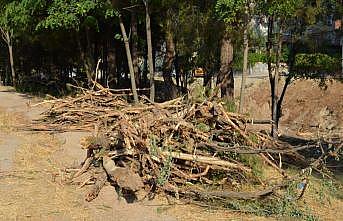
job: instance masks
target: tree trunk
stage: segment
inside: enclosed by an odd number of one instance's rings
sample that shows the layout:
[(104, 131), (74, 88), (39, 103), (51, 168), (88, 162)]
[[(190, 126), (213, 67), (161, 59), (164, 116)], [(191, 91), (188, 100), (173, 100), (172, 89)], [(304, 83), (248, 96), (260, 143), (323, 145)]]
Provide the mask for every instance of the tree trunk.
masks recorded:
[[(83, 64), (84, 70), (86, 74), (88, 82), (88, 86), (90, 86), (92, 82), (93, 78), (93, 71), (91, 58), (89, 56), (88, 49), (86, 49), (86, 53), (82, 46), (81, 41), (78, 35), (77, 37), (77, 43), (79, 50), (81, 58)], [(86, 32), (86, 35), (88, 39), (88, 32)], [(88, 43), (88, 40), (87, 41)], [(87, 46), (88, 48), (88, 45)]]
[(124, 41), (126, 52), (128, 63), (130, 75), (131, 85), (134, 98), (134, 101), (137, 105), (138, 101), (138, 97), (136, 85), (135, 79), (135, 75), (133, 65), (131, 54), (130, 50), (129, 41), (127, 37), (126, 31), (121, 16), (119, 16), (120, 27)]
[(138, 65), (138, 41), (137, 22), (137, 16), (135, 12), (132, 12), (131, 15), (131, 22), (132, 40), (132, 57), (133, 65), (135, 76), (136, 85), (139, 86), (140, 82), (139, 68)]
[(221, 97), (230, 100), (234, 100), (234, 81), (233, 72), (231, 66), (231, 64), (233, 60), (233, 46), (230, 38), (225, 34), (223, 38), (222, 39), (221, 45), (220, 66), (219, 74), (217, 79), (217, 83), (219, 87), (221, 90)]
[(153, 103), (155, 99), (155, 93), (154, 72), (154, 66), (152, 50), (152, 46), (151, 27), (150, 14), (149, 9), (148, 0), (146, 0), (144, 1), (146, 12), (146, 31), (147, 39), (148, 57), (148, 67), (150, 78), (150, 99)]
[(248, 68), (248, 61), (249, 45), (248, 32), (249, 24), (246, 25), (248, 26), (244, 29), (243, 38), (243, 43), (244, 47), (243, 58), (243, 67), (242, 76), (240, 93), (240, 97), (239, 112), (241, 113), (243, 112), (244, 102), (244, 96), (246, 80)]
[[(287, 89), (291, 82), (293, 78), (294, 67), (295, 61), (295, 56), (297, 52), (295, 46), (294, 48), (294, 44), (292, 43), (290, 48), (290, 52), (289, 56), (288, 61), (289, 72), (286, 79), (281, 93), (277, 103), (277, 123), (279, 123), (279, 119), (281, 118), (282, 114), (282, 103), (284, 99)], [(293, 39), (292, 40), (293, 42)]]
[(176, 51), (175, 58), (175, 62), (174, 62), (176, 75), (175, 76), (176, 80), (176, 84), (179, 89), (180, 85), (180, 72), (179, 61), (179, 57), (177, 52)]
[(171, 33), (169, 30), (165, 33), (166, 49), (166, 53), (164, 61), (163, 74), (164, 81), (165, 87), (165, 91), (168, 99), (172, 99), (176, 97), (177, 97), (177, 88), (173, 81), (172, 76), (173, 63), (175, 58), (175, 44)]
[(14, 59), (13, 48), (11, 36), (9, 32), (10, 31), (5, 31), (5, 30), (1, 28), (1, 34), (3, 39), (6, 43), (8, 47), (9, 58), (11, 70), (12, 84), (15, 88), (16, 84), (16, 75), (14, 65)]
[[(280, 63), (281, 56), (282, 50), (282, 34), (281, 21), (279, 21), (279, 31), (277, 35), (277, 42), (276, 61), (275, 68), (272, 67), (272, 62), (273, 40), (273, 35), (274, 19), (271, 15), (268, 19), (268, 40), (267, 45), (268, 67), (269, 77), (271, 88), (271, 111), (272, 121), (271, 134), (274, 139), (278, 139), (278, 133), (279, 121), (281, 114), (279, 108), (281, 108), (281, 104), (279, 101), (278, 87)], [(289, 82), (286, 82), (286, 87), (284, 87), (283, 93), (285, 93), (287, 86)]]
[[(279, 113), (278, 106), (279, 100), (278, 85), (280, 73), (280, 62), (282, 50), (282, 33), (281, 24), (279, 24), (280, 27), (277, 36), (278, 45), (277, 46), (276, 63), (274, 79), (274, 90), (273, 95), (274, 93), (273, 106), (273, 110), (272, 115), (273, 113), (273, 138), (276, 139), (278, 138), (278, 134), (279, 122), (280, 117), (281, 117)], [(286, 86), (285, 91), (287, 88)]]
[(13, 47), (11, 43), (8, 46), (9, 53), (10, 63), (11, 69), (12, 79), (12, 83), (15, 88), (16, 86), (16, 75), (14, 66), (14, 62)]
[(110, 88), (116, 85), (118, 81), (118, 78), (116, 68), (116, 53), (115, 49), (109, 49), (108, 54), (107, 63), (108, 61), (108, 81), (107, 83)]
[(274, 19), (271, 15), (268, 19), (268, 25), (267, 48), (266, 46), (268, 61), (268, 68), (269, 78), (271, 90), (271, 115), (272, 121), (271, 134), (274, 139), (278, 138), (277, 124), (276, 117), (276, 111), (275, 113), (277, 101), (276, 92), (275, 77), (275, 73), (272, 66), (272, 62), (273, 42), (273, 33)]

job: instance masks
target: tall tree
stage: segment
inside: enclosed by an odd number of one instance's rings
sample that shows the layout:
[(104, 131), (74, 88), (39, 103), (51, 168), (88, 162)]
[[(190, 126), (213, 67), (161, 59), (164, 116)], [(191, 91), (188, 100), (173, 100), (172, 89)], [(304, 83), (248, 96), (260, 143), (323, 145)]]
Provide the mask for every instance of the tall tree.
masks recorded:
[(234, 98), (234, 79), (232, 67), (233, 57), (233, 50), (234, 50), (231, 38), (230, 37), (227, 33), (225, 33), (222, 38), (221, 44), (220, 57), (220, 68), (217, 80), (217, 84), (219, 85), (221, 92), (221, 97), (226, 99), (233, 100)]
[(138, 34), (138, 26), (137, 13), (134, 11), (132, 11), (131, 14), (131, 36), (132, 36), (131, 38), (132, 58), (135, 76), (135, 79), (136, 85), (139, 85), (140, 81), (139, 69), (138, 62), (138, 43), (139, 39)]
[[(308, 28), (314, 23), (323, 24), (320, 20), (324, 19), (325, 23), (328, 17), (328, 9), (336, 6), (333, 1), (328, 2), (324, 1), (291, 0), (280, 1), (272, 0), (260, 3), (261, 10), (268, 19), (268, 32), (266, 52), (267, 56), (268, 64), (269, 79), (271, 88), (271, 111), (272, 123), (271, 134), (276, 140), (278, 137), (279, 121), (281, 117), (282, 103), (288, 86), (292, 79), (303, 77), (310, 78), (315, 77), (314, 72), (310, 69), (320, 69), (320, 73), (328, 74), (333, 73), (336, 66), (334, 60), (330, 56), (318, 54), (316, 55), (298, 55), (297, 45), (301, 45), (304, 52), (304, 40), (313, 38), (313, 36), (308, 36), (304, 38), (308, 32)], [(280, 77), (280, 63), (283, 56), (282, 54), (284, 46), (284, 32), (291, 33), (290, 40), (289, 54), (286, 60), (289, 68), (289, 72), (281, 91), (278, 86)], [(298, 68), (303, 65), (311, 68)], [(329, 64), (330, 68), (324, 63)]]
[(149, 0), (143, 0), (145, 6), (146, 22), (146, 29), (147, 41), (148, 63), (148, 67), (150, 78), (150, 99), (153, 103), (155, 99), (155, 77), (153, 59), (152, 46), (151, 27), (150, 11), (149, 6)]
[[(243, 105), (243, 90), (245, 82), (245, 78), (247, 73), (248, 53), (249, 46), (248, 37), (249, 12), (248, 11), (251, 1), (247, 0), (218, 0), (216, 4), (216, 10), (219, 17), (224, 21), (227, 26), (227, 30), (232, 32), (234, 26), (239, 29), (243, 29), (243, 39), (244, 55), (242, 81), (241, 87), (240, 112)], [(233, 78), (232, 79), (232, 87), (231, 92), (226, 95), (233, 99), (234, 97), (234, 80), (232, 72), (229, 79)], [(221, 70), (225, 70), (225, 64), (221, 61)], [(223, 75), (220, 70), (220, 75)], [(233, 61), (231, 59), (230, 63)], [(224, 79), (223, 77), (220, 78)]]
[(119, 19), (120, 27), (125, 46), (128, 63), (130, 75), (131, 85), (135, 103), (138, 103), (138, 97), (136, 85), (135, 78), (135, 74), (132, 59), (129, 42), (129, 40), (127, 36), (125, 28), (121, 15), (119, 13)]
[(244, 13), (244, 25), (245, 27), (243, 31), (243, 46), (244, 50), (243, 55), (243, 65), (242, 76), (240, 93), (239, 112), (241, 113), (243, 112), (244, 102), (245, 87), (248, 69), (248, 64), (249, 44), (249, 31), (250, 25), (251, 13), (249, 13), (249, 7), (254, 7), (249, 3), (251, 2), (246, 2), (244, 8), (245, 8)]
[(2, 1), (4, 2), (0, 2), (1, 6), (0, 7), (0, 33), (3, 40), (6, 44), (7, 45), (11, 71), (12, 83), (13, 86), (16, 86), (16, 74), (15, 69), (14, 58), (13, 45), (14, 33), (20, 24), (15, 24), (18, 20), (19, 16), (25, 16), (22, 14), (17, 14), (18, 12), (21, 8), (17, 4), (17, 2), (11, 1)]
[[(98, 2), (94, 0), (80, 0), (82, 1), (74, 0), (69, 1), (65, 0), (53, 0), (46, 9), (47, 16), (42, 19), (37, 25), (37, 30), (66, 30), (75, 31), (78, 33), (76, 36), (81, 57), (83, 64), (87, 77), (89, 84), (91, 83), (95, 76), (95, 70), (97, 61), (93, 58), (92, 47), (90, 37), (90, 33), (92, 28), (98, 28), (98, 22), (92, 14), (93, 11), (100, 8), (102, 5)], [(86, 38), (86, 45), (84, 48), (81, 43), (81, 30), (83, 30)]]

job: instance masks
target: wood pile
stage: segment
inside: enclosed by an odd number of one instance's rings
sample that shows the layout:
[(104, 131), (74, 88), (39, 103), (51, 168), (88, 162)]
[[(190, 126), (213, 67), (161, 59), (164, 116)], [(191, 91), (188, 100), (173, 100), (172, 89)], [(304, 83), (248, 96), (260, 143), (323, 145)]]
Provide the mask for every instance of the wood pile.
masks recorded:
[[(138, 105), (133, 106), (120, 96), (114, 95), (107, 89), (102, 89), (98, 91), (84, 90), (82, 94), (72, 97), (47, 101), (53, 105), (45, 114), (41, 121), (45, 127), (50, 129), (95, 131), (93, 135), (85, 137), (80, 142), (83, 149), (88, 153), (81, 168), (66, 170), (71, 173), (70, 182), (78, 184), (82, 187), (86, 185), (93, 184), (92, 190), (86, 195), (86, 200), (90, 201), (97, 197), (102, 187), (108, 182), (122, 190), (133, 194), (143, 190), (150, 196), (156, 193), (164, 193), (177, 197), (185, 197), (206, 199), (215, 197), (249, 199), (257, 198), (272, 194), (276, 188), (281, 188), (284, 184), (279, 184), (269, 188), (250, 193), (232, 191), (237, 183), (258, 183), (260, 187), (266, 187), (259, 177), (255, 175), (251, 163), (243, 159), (242, 155), (253, 155), (265, 163), (270, 165), (285, 176), (283, 171), (276, 164), (271, 154), (296, 154), (296, 150), (285, 150), (270, 140), (267, 135), (247, 131), (244, 117), (238, 114), (227, 112), (220, 102), (206, 101), (199, 103), (192, 103), (180, 98), (166, 102), (150, 104), (147, 98)], [(223, 191), (223, 186), (229, 188)]]

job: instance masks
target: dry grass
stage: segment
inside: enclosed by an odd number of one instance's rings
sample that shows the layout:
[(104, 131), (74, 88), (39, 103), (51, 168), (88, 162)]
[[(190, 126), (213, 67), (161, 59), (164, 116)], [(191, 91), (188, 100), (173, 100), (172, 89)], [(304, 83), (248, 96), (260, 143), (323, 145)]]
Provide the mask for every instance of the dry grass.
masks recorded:
[(311, 209), (313, 214), (317, 216), (320, 220), (324, 220), (333, 221), (338, 220), (339, 217), (343, 217), (343, 200), (342, 183), (333, 184), (331, 180), (313, 177), (311, 177), (310, 184), (308, 190), (305, 195), (304, 199), (300, 202), (303, 207), (307, 207)]
[(214, 209), (201, 207), (193, 205), (186, 205), (182, 206), (176, 206), (166, 210), (166, 213), (172, 215), (181, 221), (184, 220), (210, 221), (216, 220), (221, 221), (236, 221), (240, 220), (249, 221), (266, 221), (264, 220), (272, 221), (277, 219), (270, 217), (261, 217), (253, 215), (240, 213), (222, 209), (218, 210)]
[(74, 189), (75, 187), (59, 185), (53, 181), (52, 175), (58, 171), (58, 169), (52, 159), (53, 153), (60, 148), (59, 142), (52, 136), (45, 134), (34, 134), (24, 137), (25, 141), (21, 148), (17, 151), (14, 164), (15, 168), (13, 172), (5, 174), (1, 179), (0, 186), (0, 193), (2, 197), (0, 199), (0, 220), (21, 220), (25, 219), (32, 220), (88, 220), (89, 214), (83, 204), (83, 197)]
[(14, 130), (13, 127), (14, 123), (16, 118), (13, 115), (6, 112), (0, 111), (0, 130), (3, 132), (12, 132)]

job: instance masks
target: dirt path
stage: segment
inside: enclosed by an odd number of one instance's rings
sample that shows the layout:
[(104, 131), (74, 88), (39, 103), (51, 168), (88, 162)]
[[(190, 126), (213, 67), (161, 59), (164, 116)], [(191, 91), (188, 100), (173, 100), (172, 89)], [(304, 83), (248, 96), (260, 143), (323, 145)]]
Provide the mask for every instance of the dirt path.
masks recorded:
[(107, 186), (102, 190), (98, 198), (90, 203), (84, 202), (84, 195), (88, 189), (79, 189), (75, 186), (65, 185), (53, 177), (59, 170), (72, 165), (79, 165), (84, 156), (84, 154), (79, 146), (79, 139), (86, 133), (72, 132), (57, 134), (27, 132), (17, 129), (34, 119), (38, 117), (42, 109), (30, 108), (28, 103), (36, 102), (30, 97), (14, 92), (8, 88), (0, 87), (0, 94), (0, 196), (0, 220), (174, 220), (176, 219), (158, 214), (158, 206), (151, 206), (138, 203), (128, 205), (123, 199), (119, 200), (113, 187)]

